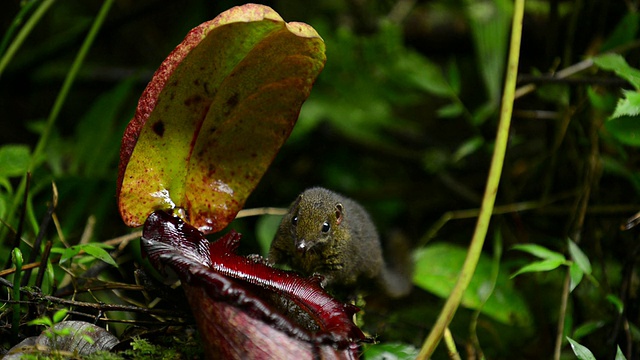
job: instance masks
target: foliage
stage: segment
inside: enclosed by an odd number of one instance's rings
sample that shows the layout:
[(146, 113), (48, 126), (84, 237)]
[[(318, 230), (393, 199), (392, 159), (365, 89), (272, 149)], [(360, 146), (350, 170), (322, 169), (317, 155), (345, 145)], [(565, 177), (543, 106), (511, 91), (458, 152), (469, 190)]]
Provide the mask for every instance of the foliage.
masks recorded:
[(325, 62), (324, 43), (313, 27), (299, 22), (286, 23), (273, 9), (255, 4), (233, 8), (194, 28), (160, 66), (142, 95), (137, 109), (123, 136), (117, 194), (120, 213), (125, 223), (132, 227), (141, 225), (153, 210), (181, 208), (190, 223), (206, 234), (220, 231), (233, 219), (292, 130), (300, 110)]
[[(497, 321), (519, 327), (531, 326), (531, 315), (523, 297), (518, 291), (513, 288), (513, 284), (503, 270), (494, 280), (492, 259), (485, 255), (481, 257), (470, 284), (467, 288), (462, 300), (462, 306), (471, 309), (476, 309)], [(452, 245), (444, 244), (434, 244), (415, 251), (415, 263), (414, 282), (418, 287), (444, 298), (450, 294), (466, 255), (466, 249), (456, 245)], [(446, 258), (446, 262), (437, 260)]]
[[(525, 358), (578, 357), (576, 340), (596, 358), (636, 358), (640, 344), (637, 292), (637, 218), (626, 220), (639, 210), (640, 192), (639, 52), (635, 42), (640, 26), (638, 13), (631, 3), (590, 0), (579, 2), (552, 2), (529, 0), (526, 8), (518, 88), (507, 155), (488, 238), (502, 241), (487, 242), (469, 290), (485, 296), (465, 299), (449, 327), (459, 348), (490, 358)], [(336, 1), (307, 3), (279, 0), (272, 6), (286, 18), (313, 24), (327, 44), (327, 64), (302, 110), (293, 134), (247, 201), (246, 207), (287, 206), (302, 189), (319, 184), (356, 198), (370, 211), (384, 239), (397, 230), (416, 247), (416, 286), (410, 297), (401, 300), (367, 299), (363, 327), (381, 342), (367, 351), (419, 348), (437, 317), (470, 240), (494, 143), (512, 8), (509, 1)], [(133, 116), (136, 102), (155, 69), (189, 29), (238, 3), (196, 0), (183, 4), (116, 1), (61, 101), (57, 98), (100, 8), (92, 2), (35, 0), (3, 4), (0, 13), (0, 190), (0, 271), (13, 269), (10, 258), (17, 243), (24, 259), (21, 274), (1, 273), (3, 281), (40, 287), (42, 295), (97, 304), (154, 304), (177, 315), (108, 311), (100, 321), (151, 321), (161, 317), (176, 324), (194, 322), (172, 306), (181, 296), (152, 291), (147, 301), (134, 279), (138, 245), (118, 237), (131, 233), (119, 219), (115, 198), (118, 151), (126, 124)], [(267, 214), (264, 219), (244, 218), (231, 223), (245, 235), (240, 252), (264, 254), (279, 218)], [(15, 312), (23, 322), (51, 314), (68, 305), (48, 303), (42, 308), (22, 303)], [(11, 324), (13, 304), (2, 304), (2, 324)], [(15, 343), (3, 325), (0, 335), (3, 348)], [(2, 282), (2, 299), (14, 298), (13, 291)], [(516, 322), (507, 314), (528, 314), (529, 322)], [(39, 263), (48, 245), (53, 248), (40, 271)], [(449, 282), (435, 282), (436, 270), (445, 273)], [(31, 260), (32, 246), (40, 238), (37, 256)], [(74, 308), (96, 319), (98, 311)], [(441, 345), (433, 358), (447, 357)], [(511, 250), (490, 256), (500, 246)], [(119, 337), (126, 326), (113, 325)], [(105, 251), (118, 267), (108, 265)], [(30, 330), (21, 322), (20, 334)]]

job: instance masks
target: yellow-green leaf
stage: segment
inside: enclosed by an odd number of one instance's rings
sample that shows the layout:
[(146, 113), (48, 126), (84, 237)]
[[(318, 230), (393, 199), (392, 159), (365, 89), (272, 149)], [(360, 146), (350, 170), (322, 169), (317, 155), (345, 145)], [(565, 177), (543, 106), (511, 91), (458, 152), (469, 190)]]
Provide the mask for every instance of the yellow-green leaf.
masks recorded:
[[(531, 316), (523, 297), (514, 287), (514, 283), (508, 279), (506, 272), (500, 272), (495, 280), (495, 287), (487, 300), (488, 292), (492, 287), (493, 280), (492, 269), (492, 259), (482, 254), (478, 262), (476, 270), (469, 285), (462, 298), (462, 306), (473, 309), (479, 309), (484, 314), (496, 320), (506, 324), (525, 326), (530, 324), (532, 320)], [(440, 297), (445, 298), (449, 296), (456, 282), (468, 251), (464, 248), (448, 244), (435, 244), (417, 250), (414, 254), (415, 266), (413, 281), (415, 285)]]
[(118, 187), (119, 210), (125, 223), (130, 226), (140, 226), (151, 212), (157, 209), (183, 208), (187, 221), (204, 233), (211, 233), (222, 229), (235, 217), (292, 130), (300, 110), (325, 62), (324, 42), (313, 28), (303, 23), (287, 23), (269, 7), (253, 4), (246, 4), (229, 10), (193, 29), (161, 65), (141, 97), (134, 119), (130, 122), (123, 139)]

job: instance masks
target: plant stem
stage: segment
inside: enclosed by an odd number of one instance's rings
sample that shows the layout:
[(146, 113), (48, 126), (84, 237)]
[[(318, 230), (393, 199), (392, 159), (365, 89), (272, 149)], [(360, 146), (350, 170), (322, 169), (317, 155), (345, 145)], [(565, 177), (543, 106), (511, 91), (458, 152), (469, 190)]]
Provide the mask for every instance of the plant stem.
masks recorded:
[[(33, 152), (28, 167), (27, 172), (33, 172), (46, 146), (56, 120), (61, 110), (63, 105), (89, 50), (94, 41), (96, 36), (104, 21), (114, 0), (105, 0), (74, 61), (68, 73), (55, 101), (47, 120), (45, 127)], [(0, 73), (2, 72), (3, 66), (2, 61), (10, 55), (11, 50), (16, 42), (24, 39), (19, 39), (25, 28), (32, 27), (36, 21), (32, 21), (40, 11), (41, 13), (52, 4), (54, 0), (46, 0), (37, 10), (14, 41), (4, 57), (0, 61)], [(16, 191), (12, 206), (7, 213), (7, 220), (11, 220), (21, 198), (25, 190), (26, 182), (24, 176)]]
[[(24, 41), (49, 8), (56, 0), (46, 0), (41, 3), (22, 28), (0, 60), (0, 76), (5, 68), (11, 60)], [(25, 5), (25, 6), (18, 16), (18, 17), (22, 16), (24, 12), (28, 12), (32, 5)], [(5, 38), (3, 43), (9, 38)]]
[(461, 360), (461, 358), (459, 354), (455, 345), (455, 342), (451, 333), (451, 332), (448, 327), (446, 329), (445, 327), (444, 337), (449, 357), (452, 360)]
[(16, 270), (13, 279), (13, 300), (16, 302), (13, 304), (12, 325), (12, 333), (14, 341), (18, 339), (19, 333), (19, 328), (21, 315), (20, 304), (20, 288), (22, 271), (22, 267), (23, 259), (22, 254), (19, 248), (14, 248), (11, 257)]
[(18, 13), (14, 18), (10, 26), (5, 33), (0, 44), (0, 54), (3, 54), (9, 43), (13, 37), (13, 34), (17, 31), (19, 27), (23, 22), (24, 18), (30, 13), (34, 6), (36, 6), (39, 0), (29, 0), (23, 5)]
[(28, 170), (32, 171), (35, 164), (43, 151), (46, 145), (54, 125), (75, 79), (96, 36), (103, 23), (114, 0), (105, 0), (75, 59), (70, 69), (60, 90), (50, 113), (44, 130), (32, 155)]
[(522, 23), (524, 8), (524, 0), (515, 0), (508, 65), (500, 114), (500, 119), (495, 142), (495, 146), (480, 213), (466, 259), (456, 285), (444, 306), (439, 317), (427, 338), (417, 358), (426, 359), (432, 355), (442, 336), (452, 319), (459, 305), (463, 295), (475, 271), (476, 266), (481, 253), (495, 201), (505, 156), (513, 107), (514, 96), (518, 67), (522, 30)]

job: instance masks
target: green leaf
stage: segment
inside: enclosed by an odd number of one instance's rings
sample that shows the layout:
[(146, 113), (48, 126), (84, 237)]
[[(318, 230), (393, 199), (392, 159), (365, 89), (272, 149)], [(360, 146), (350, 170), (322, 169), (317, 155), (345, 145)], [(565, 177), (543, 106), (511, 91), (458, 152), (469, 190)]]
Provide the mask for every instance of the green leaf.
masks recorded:
[(67, 248), (52, 248), (51, 251), (53, 253), (61, 253), (60, 263), (63, 263), (68, 260), (72, 258), (78, 254), (82, 251), (93, 257), (103, 261), (111, 265), (116, 267), (118, 266), (113, 259), (109, 254), (104, 248), (110, 248), (110, 246), (98, 243), (90, 243), (84, 244), (71, 246)]
[(26, 323), (29, 325), (42, 325), (47, 327), (51, 327), (54, 325), (53, 324), (52, 320), (48, 317), (46, 316), (44, 316), (40, 318), (37, 318)]
[(536, 95), (540, 98), (552, 104), (566, 106), (570, 106), (570, 90), (570, 86), (566, 85), (556, 84), (551, 85), (543, 85), (539, 86), (538, 91), (536, 91)]
[(570, 290), (571, 292), (578, 286), (582, 279), (584, 275), (584, 272), (577, 263), (574, 262), (573, 261), (569, 267), (570, 275)]
[(5, 218), (7, 207), (7, 200), (2, 192), (0, 192), (0, 218)]
[(411, 360), (416, 359), (419, 352), (414, 346), (405, 344), (393, 343), (380, 343), (372, 345), (366, 346), (364, 353), (367, 360)]
[(451, 118), (456, 117), (460, 115), (464, 112), (464, 106), (459, 102), (453, 102), (449, 104), (442, 107), (437, 110), (437, 115), (442, 118)]
[(119, 267), (115, 261), (106, 250), (104, 250), (100, 244), (92, 243), (82, 245), (82, 249), (88, 254), (106, 263), (115, 267)]
[(558, 252), (550, 250), (545, 247), (535, 244), (517, 244), (510, 249), (526, 252), (537, 257), (542, 259), (553, 260), (560, 260), (564, 262), (566, 259), (564, 255)]
[(577, 357), (580, 360), (596, 360), (595, 356), (593, 354), (589, 349), (570, 338), (568, 336), (567, 339), (569, 342), (574, 353)]
[(52, 322), (54, 323), (58, 323), (62, 321), (66, 316), (68, 312), (68, 310), (66, 309), (61, 309), (57, 311), (56, 311), (52, 317)]
[(519, 275), (524, 273), (535, 272), (541, 272), (550, 271), (555, 269), (565, 264), (566, 260), (554, 259), (549, 259), (545, 260), (537, 261), (524, 266), (511, 276), (511, 279)]
[(8, 144), (0, 147), (0, 177), (11, 177), (24, 175), (27, 169), (30, 159), (30, 151), (28, 146), (16, 144)]
[(620, 46), (635, 40), (638, 32), (640, 18), (640, 14), (635, 11), (628, 11), (609, 36), (600, 47), (600, 52), (605, 52), (610, 50), (615, 47)]
[(626, 80), (633, 85), (636, 90), (640, 90), (640, 70), (630, 67), (622, 55), (608, 53), (610, 54), (604, 54), (593, 58), (594, 63), (599, 67), (604, 70), (612, 71), (622, 78)]
[(614, 112), (609, 119), (613, 119), (625, 116), (636, 117), (640, 112), (640, 93), (636, 92), (637, 91), (622, 90), (623, 94), (623, 98), (619, 98)]
[(622, 352), (619, 346), (617, 346), (616, 357), (615, 355), (615, 360), (626, 360), (626, 358)]
[(637, 147), (640, 146), (640, 116), (623, 116), (611, 119), (605, 123), (605, 127), (613, 136), (617, 140), (623, 144)]
[(592, 267), (588, 258), (582, 251), (574, 241), (567, 239), (569, 251), (571, 258), (579, 267), (585, 274), (590, 275), (592, 271)]
[[(492, 258), (481, 254), (476, 270), (468, 287), (463, 296), (461, 304), (467, 308), (474, 309), (496, 320), (505, 324), (520, 325), (525, 326), (531, 323), (531, 315), (523, 298), (513, 286), (513, 282), (509, 280), (507, 274), (501, 271), (496, 279), (494, 291), (487, 300), (487, 292), (491, 290), (491, 286), (493, 282), (492, 269)], [(415, 285), (444, 299), (449, 296), (455, 284), (467, 253), (465, 248), (449, 244), (435, 244), (414, 251), (415, 268), (413, 281)]]
[(609, 294), (606, 296), (606, 300), (613, 304), (616, 308), (619, 314), (622, 314), (624, 310), (624, 304), (622, 300), (617, 296), (613, 294)]
[(467, 14), (474, 43), (477, 63), (488, 94), (488, 98), (491, 103), (498, 104), (502, 89), (506, 58), (511, 19), (512, 7), (511, 2), (504, 0), (480, 1), (468, 1), (466, 3)]
[(407, 76), (407, 80), (419, 88), (432, 94), (444, 97), (449, 97), (454, 94), (454, 90), (449, 84), (443, 73), (442, 69), (436, 64), (425, 58), (417, 53), (407, 53), (402, 58), (398, 59), (398, 63), (399, 69), (403, 69)]
[(81, 251), (81, 246), (77, 245), (62, 249), (54, 248), (50, 251), (54, 253), (59, 252), (61, 253), (60, 262), (62, 264), (76, 255)]
[[(72, 157), (72, 162), (69, 166), (69, 172), (73, 174), (80, 174), (92, 178), (100, 176), (112, 176), (112, 167), (118, 155), (118, 148), (122, 137), (120, 126), (122, 107), (129, 101), (133, 87), (136, 83), (136, 79), (132, 77), (120, 83), (112, 89), (102, 94), (94, 101), (89, 109), (80, 119), (76, 129), (75, 140), (72, 144), (65, 144), (67, 148), (71, 148), (74, 153)], [(100, 127), (100, 131), (96, 131), (96, 127)]]
[(457, 162), (470, 155), (474, 153), (484, 145), (485, 141), (482, 136), (476, 136), (467, 140), (460, 145), (453, 155), (451, 161), (453, 162)]
[(602, 328), (607, 322), (601, 320), (599, 321), (591, 321), (583, 324), (576, 328), (573, 332), (573, 339), (577, 341), (586, 336), (591, 334), (597, 330)]
[(264, 257), (267, 255), (272, 241), (274, 238), (281, 220), (283, 216), (265, 215), (258, 218), (256, 225), (256, 237), (261, 249), (261, 253)]
[(142, 95), (134, 119), (130, 122), (123, 139), (117, 197), (121, 216), (128, 226), (140, 226), (151, 212), (157, 209), (183, 208), (191, 224), (204, 233), (219, 231), (233, 219), (257, 184), (295, 124), (302, 104), (309, 94), (313, 83), (325, 64), (324, 43), (313, 27), (300, 23), (285, 23), (278, 14), (266, 6), (249, 4), (233, 8), (193, 29), (161, 65)]
[(459, 68), (455, 60), (455, 58), (451, 58), (448, 65), (448, 82), (451, 89), (454, 94), (457, 95), (460, 93), (462, 85), (461, 84), (461, 76)]
[(611, 92), (605, 91), (598, 91), (592, 86), (587, 87), (587, 94), (589, 98), (589, 101), (593, 107), (601, 111), (606, 112), (613, 112), (616, 105), (617, 99)]

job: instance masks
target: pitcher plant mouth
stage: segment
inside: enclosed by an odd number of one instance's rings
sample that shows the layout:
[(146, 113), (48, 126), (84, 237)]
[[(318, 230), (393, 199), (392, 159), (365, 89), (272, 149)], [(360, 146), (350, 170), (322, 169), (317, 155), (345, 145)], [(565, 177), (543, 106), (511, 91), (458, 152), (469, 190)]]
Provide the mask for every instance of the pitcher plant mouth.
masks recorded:
[[(274, 268), (266, 264), (259, 256), (249, 258), (235, 254), (241, 236), (233, 230), (211, 244), (199, 230), (166, 211), (158, 210), (151, 214), (144, 225), (142, 239), (143, 252), (157, 270), (162, 271), (167, 267), (171, 269), (180, 277), (197, 320), (204, 317), (222, 327), (232, 326), (225, 318), (214, 318), (221, 307), (247, 317), (246, 322), (235, 326), (248, 326), (243, 331), (255, 332), (256, 328), (272, 327), (285, 340), (301, 348), (327, 346), (339, 352), (355, 352), (360, 342), (371, 342), (353, 322), (353, 315), (360, 309), (350, 304), (345, 304), (330, 296), (320, 285), (321, 277), (304, 278), (292, 272)], [(214, 313), (203, 315), (204, 308)], [(258, 338), (246, 341), (263, 341)]]

